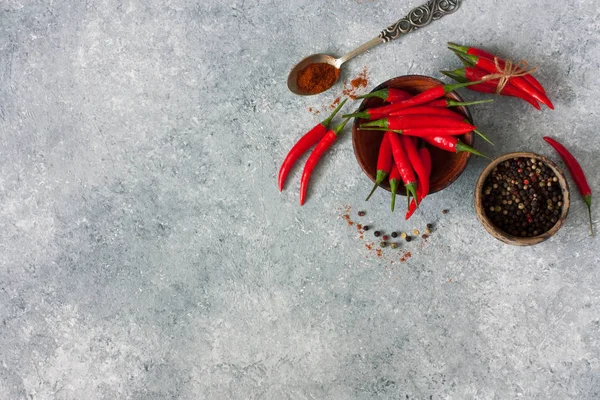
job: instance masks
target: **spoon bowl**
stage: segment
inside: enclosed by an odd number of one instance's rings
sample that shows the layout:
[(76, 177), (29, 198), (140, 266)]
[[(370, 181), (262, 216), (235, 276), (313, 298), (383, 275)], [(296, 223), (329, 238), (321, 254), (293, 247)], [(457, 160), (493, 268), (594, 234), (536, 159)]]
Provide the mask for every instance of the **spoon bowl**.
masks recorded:
[[(341, 59), (337, 59), (330, 55), (326, 54), (314, 54), (307, 57), (302, 60), (294, 67), (293, 67), (288, 76), (287, 85), (290, 91), (298, 95), (302, 95), (303, 96), (316, 94), (318, 93), (306, 93), (300, 90), (297, 83), (298, 73), (309, 65), (312, 64), (325, 63), (333, 66), (337, 69), (341, 68), (342, 61)], [(338, 73), (338, 79), (332, 83), (332, 87), (339, 78), (339, 74)], [(324, 91), (330, 88), (325, 88)]]

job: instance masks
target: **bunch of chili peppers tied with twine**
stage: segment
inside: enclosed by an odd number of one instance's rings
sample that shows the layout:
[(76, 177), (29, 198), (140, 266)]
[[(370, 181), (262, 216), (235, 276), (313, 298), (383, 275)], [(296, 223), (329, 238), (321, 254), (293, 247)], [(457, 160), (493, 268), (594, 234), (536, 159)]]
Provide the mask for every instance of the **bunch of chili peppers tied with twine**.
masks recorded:
[[(378, 153), (375, 183), (366, 200), (370, 198), (374, 191), (387, 178), (392, 192), (391, 211), (395, 209), (395, 200), (399, 185), (403, 183), (406, 191), (408, 206), (405, 218), (409, 219), (429, 192), (432, 162), (428, 146), (433, 146), (454, 153), (465, 151), (488, 158), (456, 137), (473, 131), (491, 144), (490, 140), (453, 107), (473, 105), (492, 101), (457, 102), (443, 97), (448, 93), (463, 87), (483, 93), (492, 93), (519, 98), (541, 110), (539, 103), (554, 108), (543, 87), (531, 74), (536, 68), (529, 68), (525, 61), (514, 63), (481, 49), (449, 43), (449, 48), (456, 53), (466, 66), (461, 69), (441, 72), (459, 82), (455, 84), (442, 84), (413, 96), (404, 90), (393, 88), (386, 88), (357, 97), (361, 99), (375, 97), (383, 99), (387, 104), (344, 115), (343, 123), (332, 129), (328, 128), (331, 122), (347, 100), (342, 101), (329, 117), (302, 136), (290, 151), (282, 163), (278, 176), (279, 190), (283, 190), (286, 178), (295, 162), (314, 145), (315, 147), (306, 162), (300, 185), (300, 205), (304, 204), (311, 174), (324, 153), (330, 148), (350, 118), (361, 118), (371, 121), (360, 125), (359, 129), (385, 131)], [(544, 137), (560, 154), (570, 171), (588, 208), (590, 223), (590, 233), (593, 234), (591, 212), (591, 191), (579, 163), (562, 145), (550, 138)]]

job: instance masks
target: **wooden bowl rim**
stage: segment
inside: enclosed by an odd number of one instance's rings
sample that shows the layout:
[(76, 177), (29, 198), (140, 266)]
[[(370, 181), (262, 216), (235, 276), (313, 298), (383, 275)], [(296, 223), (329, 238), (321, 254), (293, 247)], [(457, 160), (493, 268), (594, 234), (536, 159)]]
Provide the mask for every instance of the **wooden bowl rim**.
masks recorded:
[[(487, 232), (497, 239), (507, 244), (519, 246), (528, 246), (538, 244), (552, 237), (565, 223), (568, 213), (570, 205), (570, 195), (568, 183), (563, 173), (554, 162), (550, 160), (546, 157), (532, 152), (511, 152), (498, 157), (491, 161), (481, 173), (476, 184), (474, 196), (474, 201), (477, 217)], [(503, 162), (513, 158), (534, 158), (540, 160), (548, 165), (558, 178), (563, 196), (563, 201), (562, 212), (556, 224), (549, 230), (538, 236), (524, 238), (511, 235), (498, 228), (490, 221), (485, 212), (482, 203), (482, 193), (485, 180), (494, 167)]]
[[(410, 75), (403, 75), (388, 79), (371, 90), (370, 93), (390, 86), (393, 82), (400, 81), (410, 81), (416, 79), (425, 79), (437, 84), (445, 84), (438, 79), (424, 75), (412, 74)], [(357, 145), (358, 120), (356, 117), (353, 122), (352, 131), (352, 141), (355, 157), (364, 174), (375, 184), (375, 176), (371, 176), (367, 171), (367, 167), (358, 156)], [(464, 164), (460, 170), (445, 183), (445, 185), (435, 190), (431, 190), (428, 194), (433, 194), (444, 190), (457, 180), (466, 168), (473, 154), (468, 152), (464, 152)], [(455, 101), (464, 102), (463, 98), (455, 91), (447, 93), (445, 97), (449, 97)], [(472, 115), (467, 105), (458, 107), (463, 111), (468, 120), (473, 123)], [(470, 132), (464, 135), (469, 137), (468, 144), (472, 146), (474, 142), (474, 133)], [(357, 112), (363, 111), (367, 103), (370, 99), (365, 98), (361, 103)], [(381, 188), (389, 192), (391, 190), (384, 185), (380, 185)], [(396, 195), (404, 196), (406, 195), (401, 189)]]

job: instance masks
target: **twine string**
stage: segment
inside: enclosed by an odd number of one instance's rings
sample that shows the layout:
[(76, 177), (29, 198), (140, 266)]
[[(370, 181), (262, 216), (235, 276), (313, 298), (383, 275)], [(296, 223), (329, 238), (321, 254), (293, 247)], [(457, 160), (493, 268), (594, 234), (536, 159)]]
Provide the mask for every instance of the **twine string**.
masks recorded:
[(501, 66), (498, 57), (494, 57), (494, 62), (496, 67), (497, 73), (489, 74), (481, 78), (484, 81), (498, 79), (498, 84), (496, 88), (496, 92), (497, 94), (501, 93), (511, 78), (524, 76), (530, 74), (536, 70), (536, 66), (531, 68), (526, 60), (521, 60), (515, 64), (510, 60), (505, 60), (503, 69)]

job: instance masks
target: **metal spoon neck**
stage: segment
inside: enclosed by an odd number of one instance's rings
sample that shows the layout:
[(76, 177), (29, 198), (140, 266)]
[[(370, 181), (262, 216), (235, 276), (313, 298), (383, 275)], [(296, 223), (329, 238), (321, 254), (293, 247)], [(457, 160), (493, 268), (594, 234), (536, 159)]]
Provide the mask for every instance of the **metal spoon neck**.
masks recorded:
[(379, 36), (374, 38), (363, 44), (357, 48), (349, 52), (343, 56), (335, 60), (335, 64), (336, 68), (340, 68), (342, 64), (358, 55), (363, 53), (375, 46), (384, 42)]

